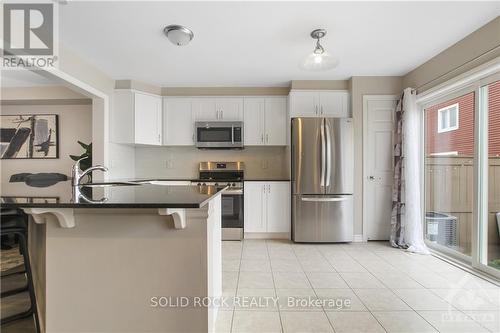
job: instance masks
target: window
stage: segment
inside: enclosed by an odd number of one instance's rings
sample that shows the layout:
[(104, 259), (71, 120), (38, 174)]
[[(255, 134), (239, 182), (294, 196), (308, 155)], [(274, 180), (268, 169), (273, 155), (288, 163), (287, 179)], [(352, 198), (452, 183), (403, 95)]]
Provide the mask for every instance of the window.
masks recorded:
[(450, 131), (455, 130), (459, 128), (458, 122), (459, 104), (458, 103), (442, 108), (438, 109), (438, 133), (441, 133)]
[[(471, 237), (473, 222), (473, 196), (469, 194), (474, 190), (473, 184), (474, 160), (474, 138), (475, 92), (471, 91), (465, 94), (448, 98), (444, 96), (438, 103), (432, 103), (424, 108), (425, 121), (426, 125), (425, 132), (425, 221), (424, 229), (427, 242), (440, 247), (445, 247), (450, 251), (470, 258), (472, 251)], [(463, 127), (451, 135), (436, 135), (435, 129), (436, 117), (438, 125), (438, 133), (451, 131), (458, 128), (458, 116), (459, 104), (463, 106), (462, 115)]]
[[(472, 76), (459, 79), (448, 87), (441, 88), (440, 92), (427, 99), (423, 95), (419, 102), (423, 109), (424, 135), (423, 164), (424, 170), (424, 216), (423, 220), (426, 244), (435, 250), (459, 260), (479, 270), (500, 278), (500, 72), (494, 67), (490, 66), (485, 68), (480, 78)], [(458, 129), (458, 113), (460, 109), (460, 129)], [(446, 134), (439, 133), (452, 131)]]

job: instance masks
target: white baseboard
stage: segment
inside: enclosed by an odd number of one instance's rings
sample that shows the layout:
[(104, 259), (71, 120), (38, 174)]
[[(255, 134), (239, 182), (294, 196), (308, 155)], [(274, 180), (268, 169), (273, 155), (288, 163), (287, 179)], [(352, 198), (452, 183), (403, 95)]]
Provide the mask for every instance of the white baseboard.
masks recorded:
[(290, 240), (290, 233), (246, 233), (245, 231), (244, 235), (244, 239), (281, 239)]
[(353, 237), (353, 242), (364, 242), (363, 235), (361, 234), (355, 234)]

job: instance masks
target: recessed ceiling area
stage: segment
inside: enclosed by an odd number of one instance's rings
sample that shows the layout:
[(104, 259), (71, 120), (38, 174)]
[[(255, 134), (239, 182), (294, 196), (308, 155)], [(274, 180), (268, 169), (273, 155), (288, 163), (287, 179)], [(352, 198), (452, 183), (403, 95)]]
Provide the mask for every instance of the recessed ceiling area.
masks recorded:
[[(112, 78), (138, 80), (161, 86), (285, 86), (292, 80), (339, 80), (357, 76), (399, 76), (405, 74), (498, 16), (500, 11), (500, 2), (261, 2), (121, 2), (69, 2), (60, 8), (60, 37), (63, 44)], [(321, 41), (325, 49), (340, 60), (339, 65), (333, 70), (319, 73), (302, 71), (298, 66), (299, 61), (315, 47), (309, 33), (316, 28), (325, 28), (329, 32)], [(195, 37), (188, 45), (179, 47), (169, 43), (162, 30), (168, 24), (181, 24), (193, 30)]]

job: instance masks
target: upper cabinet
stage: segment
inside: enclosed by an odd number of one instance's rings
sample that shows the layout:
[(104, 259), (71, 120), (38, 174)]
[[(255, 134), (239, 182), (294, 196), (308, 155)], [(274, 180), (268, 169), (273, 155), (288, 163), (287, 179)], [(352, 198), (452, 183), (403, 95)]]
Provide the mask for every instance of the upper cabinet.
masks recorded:
[(306, 90), (302, 91), (290, 91), (290, 117), (350, 117), (349, 96), (349, 92), (345, 91), (319, 91)]
[(191, 146), (195, 144), (194, 139), (194, 119), (192, 109), (192, 98), (176, 97), (164, 98), (163, 109), (163, 144), (171, 146)]
[(287, 97), (244, 97), (244, 144), (248, 146), (265, 145), (270, 145), (279, 146), (286, 145), (287, 113)]
[(160, 96), (129, 90), (116, 90), (114, 96), (114, 109), (112, 121), (113, 123), (113, 141), (117, 143), (148, 145), (162, 145), (162, 100)]
[(195, 121), (243, 121), (243, 98), (239, 97), (232, 97), (210, 98), (201, 97), (199, 98), (192, 98), (192, 108)]

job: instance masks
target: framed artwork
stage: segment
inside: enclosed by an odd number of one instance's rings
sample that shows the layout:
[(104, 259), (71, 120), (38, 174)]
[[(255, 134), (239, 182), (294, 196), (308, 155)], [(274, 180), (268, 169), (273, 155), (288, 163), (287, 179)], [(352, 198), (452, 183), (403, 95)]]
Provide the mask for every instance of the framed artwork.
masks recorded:
[(59, 158), (58, 127), (58, 115), (52, 114), (38, 114), (36, 115), (0, 115), (0, 153), (1, 159), (55, 159)]

